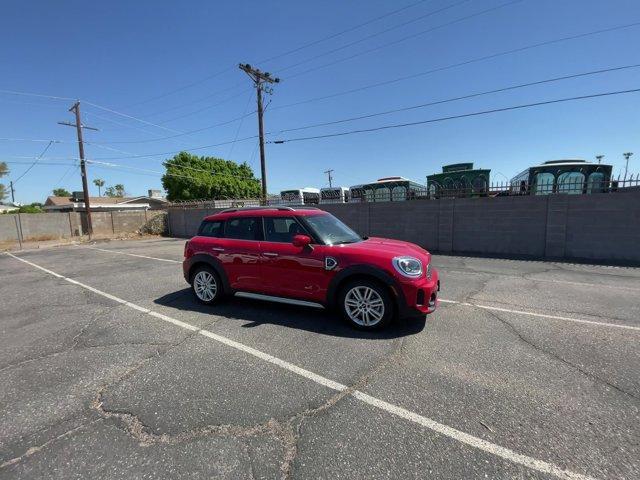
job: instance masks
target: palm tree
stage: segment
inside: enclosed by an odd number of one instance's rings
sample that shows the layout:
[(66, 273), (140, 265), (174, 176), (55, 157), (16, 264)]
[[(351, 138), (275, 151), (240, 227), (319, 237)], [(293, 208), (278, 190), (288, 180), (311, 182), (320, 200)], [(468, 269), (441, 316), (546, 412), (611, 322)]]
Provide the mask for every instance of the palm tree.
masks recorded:
[(99, 191), (99, 196), (101, 196), (101, 188), (105, 185), (105, 181), (101, 179), (97, 178), (93, 180), (93, 183), (98, 187)]

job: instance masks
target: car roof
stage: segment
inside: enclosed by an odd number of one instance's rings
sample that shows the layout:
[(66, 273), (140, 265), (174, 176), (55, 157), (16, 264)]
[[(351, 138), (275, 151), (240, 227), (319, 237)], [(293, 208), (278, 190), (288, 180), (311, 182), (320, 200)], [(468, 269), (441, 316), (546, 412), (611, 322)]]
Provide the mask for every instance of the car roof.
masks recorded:
[(205, 217), (204, 220), (223, 220), (229, 218), (258, 216), (277, 217), (288, 217), (292, 215), (301, 216), (323, 215), (328, 213), (326, 211), (311, 207), (301, 207), (297, 208), (287, 207), (247, 207), (245, 208), (235, 208), (227, 209)]

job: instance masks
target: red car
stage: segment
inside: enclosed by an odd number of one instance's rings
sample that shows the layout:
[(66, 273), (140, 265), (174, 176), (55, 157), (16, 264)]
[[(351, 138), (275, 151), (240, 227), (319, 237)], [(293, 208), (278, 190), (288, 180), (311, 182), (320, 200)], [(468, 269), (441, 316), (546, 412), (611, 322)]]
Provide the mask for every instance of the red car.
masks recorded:
[(183, 272), (197, 299), (203, 304), (214, 304), (224, 296), (232, 294), (301, 305), (318, 306), (337, 309), (350, 324), (359, 329), (377, 329), (387, 324), (396, 316), (424, 315), (435, 311), (439, 286), (438, 273), (431, 265), (431, 255), (419, 246), (406, 242), (381, 238), (368, 238), (360, 236), (331, 214), (315, 208), (268, 207), (225, 210), (205, 218), (196, 235), (185, 244)]

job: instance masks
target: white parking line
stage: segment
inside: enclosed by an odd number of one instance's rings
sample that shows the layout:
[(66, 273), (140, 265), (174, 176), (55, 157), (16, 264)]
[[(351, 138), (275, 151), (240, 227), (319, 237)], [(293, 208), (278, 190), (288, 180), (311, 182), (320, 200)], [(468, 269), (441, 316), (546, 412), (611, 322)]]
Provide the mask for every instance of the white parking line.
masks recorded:
[[(521, 310), (508, 309), (504, 308), (478, 304), (467, 302), (463, 302), (439, 298), (440, 302), (445, 303), (463, 305), (487, 310), (498, 311), (509, 313), (556, 320), (600, 326), (624, 329), (636, 331), (640, 331), (640, 327), (616, 324), (566, 317)], [(93, 247), (83, 247), (102, 251), (112, 253), (168, 262), (177, 263), (183, 263), (180, 261), (159, 258), (104, 249)]]
[(577, 323), (608, 327), (640, 331), (640, 327), (587, 320), (568, 317), (545, 314), (527, 311), (510, 309), (486, 305), (443, 299), (438, 300), (443, 303), (454, 304), (473, 307), (492, 311), (496, 311), (522, 315), (572, 322)]
[[(566, 480), (592, 480), (592, 477), (569, 471), (550, 463), (527, 456), (438, 422), (434, 420), (372, 396), (357, 390), (352, 390), (349, 394), (362, 402), (422, 426), (446, 437), (519, 465)], [(210, 332), (160, 313), (155, 312), (57, 273), (7, 252), (8, 255), (17, 260), (49, 274), (121, 304), (156, 318), (186, 329), (263, 360), (335, 391), (345, 391), (349, 387), (271, 355), (223, 336)]]
[(524, 278), (520, 276), (507, 274), (483, 272), (467, 271), (463, 270), (449, 269), (441, 269), (441, 271), (446, 274), (452, 273), (454, 274), (488, 276), (497, 276), (511, 278), (540, 283), (547, 283), (568, 285), (577, 286), (591, 287), (600, 289), (603, 288), (613, 289), (618, 291), (623, 290), (627, 291), (640, 292), (640, 287), (634, 287), (603, 284), (597, 284), (585, 282), (579, 282), (563, 280), (532, 278)]
[(147, 256), (143, 255), (124, 252), (115, 251), (115, 250), (104, 249), (96, 247), (88, 246), (81, 247), (82, 248), (97, 250), (105, 252), (136, 257), (154, 260), (172, 263), (177, 263), (181, 265), (182, 261), (175, 260), (156, 257)]

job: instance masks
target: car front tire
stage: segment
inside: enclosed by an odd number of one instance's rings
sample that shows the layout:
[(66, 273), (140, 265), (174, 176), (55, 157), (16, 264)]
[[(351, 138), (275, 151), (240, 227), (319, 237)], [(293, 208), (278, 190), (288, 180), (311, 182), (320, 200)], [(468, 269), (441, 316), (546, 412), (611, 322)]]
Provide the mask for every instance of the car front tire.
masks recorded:
[(207, 305), (215, 304), (223, 295), (223, 287), (220, 278), (213, 268), (206, 266), (201, 266), (196, 268), (192, 274), (191, 281), (191, 288), (194, 295), (198, 302)]
[(341, 290), (338, 302), (338, 307), (345, 321), (355, 328), (362, 330), (376, 330), (382, 328), (390, 323), (394, 315), (394, 308), (391, 296), (386, 288), (377, 282), (364, 279), (357, 279), (346, 284)]

